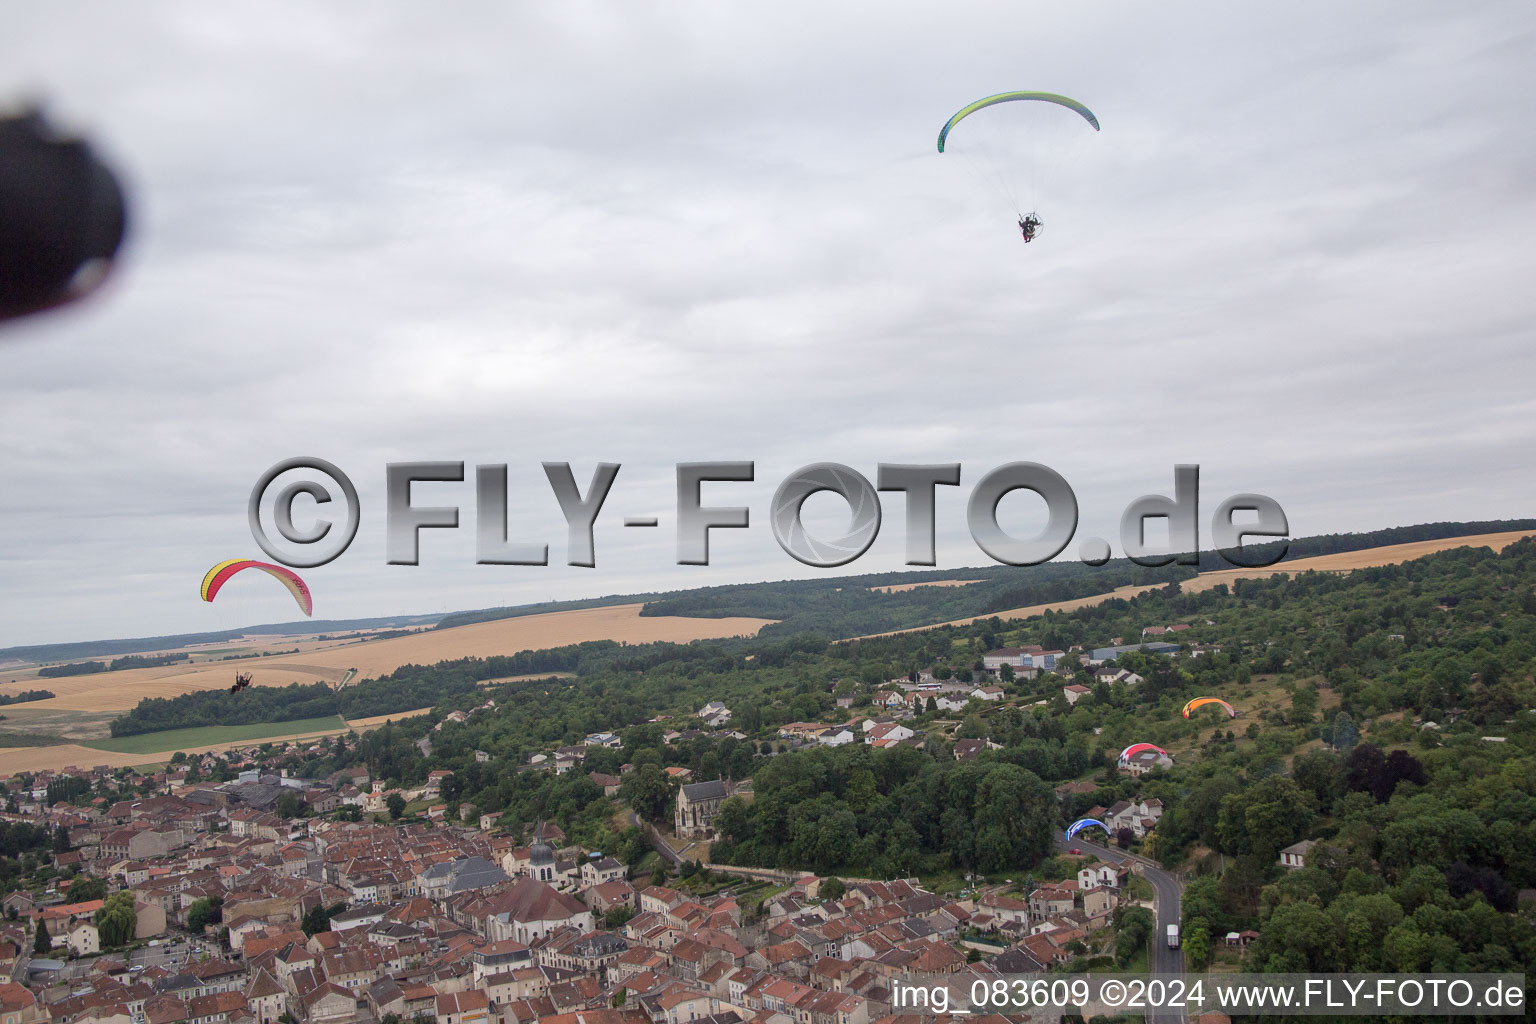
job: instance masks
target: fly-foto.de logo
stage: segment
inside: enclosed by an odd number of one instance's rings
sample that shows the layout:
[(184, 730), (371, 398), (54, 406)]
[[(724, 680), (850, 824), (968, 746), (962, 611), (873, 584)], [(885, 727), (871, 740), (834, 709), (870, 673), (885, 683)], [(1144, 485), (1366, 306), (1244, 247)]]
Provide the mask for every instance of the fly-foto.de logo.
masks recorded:
[[(936, 565), (936, 488), (960, 486), (961, 464), (878, 464), (875, 482), (849, 466), (822, 461), (795, 471), (778, 484), (766, 517), (777, 543), (794, 559), (812, 567), (840, 567), (862, 556), (877, 539), (883, 518), (879, 491), (903, 494), (906, 514), (905, 562), (912, 566)], [(249, 497), (248, 518), (254, 539), (270, 557), (296, 569), (326, 564), (344, 552), (355, 538), (362, 518), (357, 489), (346, 473), (325, 459), (300, 456), (277, 463), (260, 476)], [(1062, 475), (1036, 462), (1011, 462), (984, 473), (969, 495), (965, 522), (977, 546), (996, 562), (1022, 566), (1048, 562), (1066, 549), (1077, 533), (1078, 498)], [(1119, 542), (1126, 557), (1143, 566), (1199, 563), (1199, 466), (1176, 465), (1173, 496), (1145, 495), (1132, 501), (1121, 514)], [(710, 531), (751, 527), (751, 509), (727, 503), (730, 485), (755, 481), (755, 464), (750, 461), (677, 463), (675, 515), (677, 565), (709, 565)], [(412, 484), (466, 481), (463, 461), (392, 462), (385, 467), (386, 562), (396, 565), (419, 565), (421, 530), (460, 528), (460, 506), (414, 504)], [(1285, 545), (1266, 544), (1261, 551), (1243, 546), (1246, 538), (1282, 539), (1289, 536), (1288, 520), (1278, 502), (1258, 493), (1232, 494), (1218, 504), (1209, 524), (1215, 549), (1231, 564), (1248, 568), (1270, 565), (1284, 557)], [(476, 563), (490, 565), (549, 565), (547, 540), (509, 538), (507, 464), (476, 465), (472, 497), (475, 510)], [(567, 565), (596, 567), (594, 527), (611, 494), (622, 466), (599, 462), (584, 491), (567, 462), (546, 462), (541, 465), (567, 526)], [(1045, 501), (1049, 515), (1042, 532), (1032, 537), (1013, 536), (999, 525), (997, 511), (1002, 498), (1017, 490), (1031, 491)], [(848, 505), (849, 522), (842, 534), (815, 535), (801, 518), (805, 500), (822, 491), (837, 495)], [(1092, 536), (1081, 541), (1077, 554), (1084, 563), (1102, 566), (1112, 555), (1109, 541)], [(1165, 520), (1168, 544), (1154, 548), (1147, 540), (1147, 522)], [(662, 518), (651, 514), (623, 517), (624, 527), (658, 528)], [(302, 496), (313, 501), (313, 516), (302, 526), (295, 521), (295, 505)]]

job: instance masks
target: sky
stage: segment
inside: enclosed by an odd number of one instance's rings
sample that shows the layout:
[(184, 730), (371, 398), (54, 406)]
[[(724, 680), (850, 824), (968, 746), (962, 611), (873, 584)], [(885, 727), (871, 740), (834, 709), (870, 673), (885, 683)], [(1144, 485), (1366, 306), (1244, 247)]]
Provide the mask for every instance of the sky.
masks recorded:
[[(1074, 487), (1084, 536), (1118, 538), (1119, 511), (1140, 494), (1171, 493), (1175, 463), (1200, 464), (1203, 544), (1212, 510), (1230, 493), (1262, 492), (1285, 508), (1294, 536), (1442, 521), (1526, 517), (1536, 509), (1536, 347), (1529, 343), (1536, 303), (1536, 9), (1521, 3), (1059, 4), (1021, 3), (820, 3), (644, 4), (161, 3), (10, 5), (0, 43), (0, 98), (41, 97), (56, 120), (85, 132), (128, 183), (133, 224), (120, 268), (102, 293), (72, 309), (0, 329), (0, 646), (222, 629), (297, 617), (286, 592), (267, 581), (240, 579), (212, 606), (197, 598), (203, 572), (226, 557), (258, 557), (245, 506), (261, 472), (293, 455), (326, 458), (357, 483), (361, 528), (345, 554), (306, 573), (320, 618), (407, 614), (769, 579), (903, 569), (902, 496), (886, 494), (883, 530), (866, 555), (840, 570), (802, 567), (774, 543), (766, 513), (778, 482), (811, 462), (842, 462), (873, 480), (879, 463), (961, 463), (961, 487), (940, 489), (939, 568), (988, 562), (965, 529), (965, 500), (981, 475), (1013, 460), (1049, 465)], [(1013, 88), (1059, 91), (1092, 106), (1104, 128), (998, 108), (975, 115), (976, 135), (1002, 128), (1000, 170), (1037, 192), (1043, 235), (1024, 246), (1010, 204), (965, 155), (963, 123), (940, 156), (937, 129), (970, 99)], [(461, 528), (423, 532), (419, 566), (385, 564), (384, 466), (427, 459), (467, 463), (467, 481), (416, 485), (417, 504), (458, 504)], [(710, 567), (676, 565), (675, 464), (753, 460), (755, 482), (705, 485), (705, 504), (749, 506), (752, 527), (712, 533)], [(539, 465), (567, 461), (584, 488), (597, 462), (622, 464), (596, 530), (596, 568), (567, 567), (564, 521)], [(508, 464), (510, 537), (550, 544), (550, 566), (476, 566), (474, 465)], [(1022, 491), (1004, 500), (999, 520), (1022, 537), (1040, 530), (1045, 506)], [(836, 534), (847, 515), (830, 494), (806, 502), (807, 526)], [(622, 517), (651, 515), (658, 530), (624, 529)]]

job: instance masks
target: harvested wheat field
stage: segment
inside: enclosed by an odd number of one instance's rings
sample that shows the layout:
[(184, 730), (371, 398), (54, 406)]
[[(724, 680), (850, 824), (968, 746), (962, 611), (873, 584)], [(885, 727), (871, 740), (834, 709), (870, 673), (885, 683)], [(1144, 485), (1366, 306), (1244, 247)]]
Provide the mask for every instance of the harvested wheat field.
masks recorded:
[(900, 584), (869, 587), (871, 591), (894, 593), (909, 591), (921, 587), (955, 587), (971, 585), (982, 581), (976, 580), (938, 580), (929, 582), (915, 582)]
[[(290, 655), (139, 669), (48, 679), (47, 686), (57, 697), (27, 704), (28, 708), (89, 711), (125, 711), (149, 697), (171, 697), (188, 692), (229, 687), (236, 672), (253, 672), (255, 685), (285, 686), (292, 682), (339, 684), (354, 667), (360, 679), (384, 675), (405, 664), (431, 664), (445, 659), (505, 655), (605, 639), (624, 643), (677, 642), (755, 634), (773, 620), (753, 618), (642, 617), (640, 602), (516, 617)], [(20, 691), (35, 683), (0, 684), (0, 692)]]
[(1238, 579), (1263, 578), (1282, 573), (1294, 575), (1309, 571), (1346, 572), (1356, 569), (1390, 565), (1423, 557), (1430, 554), (1461, 547), (1489, 547), (1498, 553), (1510, 544), (1529, 536), (1536, 535), (1536, 531), (1514, 531), (1502, 533), (1465, 536), (1407, 543), (1298, 559), (1259, 569), (1237, 568), (1201, 573), (1196, 579), (1182, 583), (1181, 589), (1190, 593), (1208, 590), (1219, 584), (1229, 584)]
[(429, 714), (433, 708), (428, 707), (413, 710), (346, 721), (348, 726), (354, 730), (365, 731), (392, 722), (397, 723), (405, 719)]
[(1127, 598), (1155, 588), (1148, 585), (1131, 585), (1103, 594), (1057, 602), (1029, 606), (902, 630), (891, 631), (851, 639), (863, 639), (952, 626), (962, 626), (994, 617), (1004, 620), (1031, 618), (1047, 611), (1066, 612), (1095, 605), (1116, 598)]

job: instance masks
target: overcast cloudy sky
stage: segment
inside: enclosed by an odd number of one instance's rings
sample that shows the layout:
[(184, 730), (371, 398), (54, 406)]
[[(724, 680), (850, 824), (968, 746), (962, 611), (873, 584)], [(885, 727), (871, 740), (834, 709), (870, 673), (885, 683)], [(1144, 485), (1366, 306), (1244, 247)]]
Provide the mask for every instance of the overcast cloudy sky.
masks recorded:
[[(804, 575), (768, 532), (767, 501), (783, 476), (806, 463), (962, 462), (963, 486), (941, 496), (941, 567), (985, 562), (964, 530), (964, 496), (986, 469), (1021, 458), (1051, 465), (1077, 489), (1084, 535), (1115, 536), (1120, 508), (1140, 493), (1171, 490), (1175, 462), (1201, 463), (1205, 515), (1228, 493), (1259, 490), (1285, 506), (1295, 535), (1534, 514), (1536, 448), (1536, 119), (1536, 11), (1527, 3), (855, 4), (742, 4), (9, 4), (0, 38), (0, 97), (44, 96), (56, 117), (87, 130), (131, 183), (135, 220), (122, 271), (98, 302), (0, 332), (0, 646), (209, 629), (295, 617), (281, 589), (244, 581), (212, 608), (196, 596), (209, 564), (258, 552), (246, 523), (245, 499), (260, 472), (289, 455), (318, 455), (342, 466), (362, 491), (362, 529), (345, 556), (308, 574), (323, 618), (408, 613)], [(933, 146), (943, 120), (971, 98), (1022, 87), (1079, 97), (1100, 115), (1043, 199), (1044, 235), (1026, 248), (1001, 197)], [(424, 533), (420, 567), (384, 564), (383, 466), (417, 458), (509, 463), (513, 536), (551, 543), (550, 568), (475, 566), (473, 484), (418, 486), (418, 502), (460, 504), (462, 529)], [(756, 484), (711, 485), (707, 503), (751, 505), (753, 529), (715, 532), (709, 569), (674, 565), (673, 465), (707, 459), (756, 460)], [(563, 521), (538, 465), (568, 459), (584, 487), (597, 460), (623, 463), (597, 534), (597, 569), (566, 568)], [(901, 568), (904, 520), (899, 494), (886, 496), (886, 528), (868, 555), (839, 573)], [(1022, 495), (1005, 502), (1005, 522), (1032, 534), (1041, 511)], [(622, 516), (652, 514), (661, 530), (624, 530)], [(835, 521), (823, 495), (813, 521)]]

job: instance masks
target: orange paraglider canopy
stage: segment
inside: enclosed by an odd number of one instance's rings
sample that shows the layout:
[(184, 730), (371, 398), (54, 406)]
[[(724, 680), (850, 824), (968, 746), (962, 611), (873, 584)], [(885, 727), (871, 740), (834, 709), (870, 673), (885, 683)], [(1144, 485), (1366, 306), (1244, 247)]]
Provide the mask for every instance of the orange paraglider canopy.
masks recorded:
[(283, 566), (249, 559), (231, 559), (213, 566), (204, 577), (201, 585), (200, 594), (204, 601), (212, 602), (225, 582), (236, 574), (247, 569), (260, 569), (278, 580), (288, 589), (306, 616), (312, 616), (312, 598), (308, 585), (295, 573)]
[(1203, 706), (1211, 704), (1218, 704), (1226, 709), (1229, 717), (1236, 717), (1237, 713), (1235, 708), (1224, 700), (1214, 697), (1199, 697), (1191, 700), (1184, 706), (1182, 714), (1184, 718), (1188, 719), (1192, 712)]

